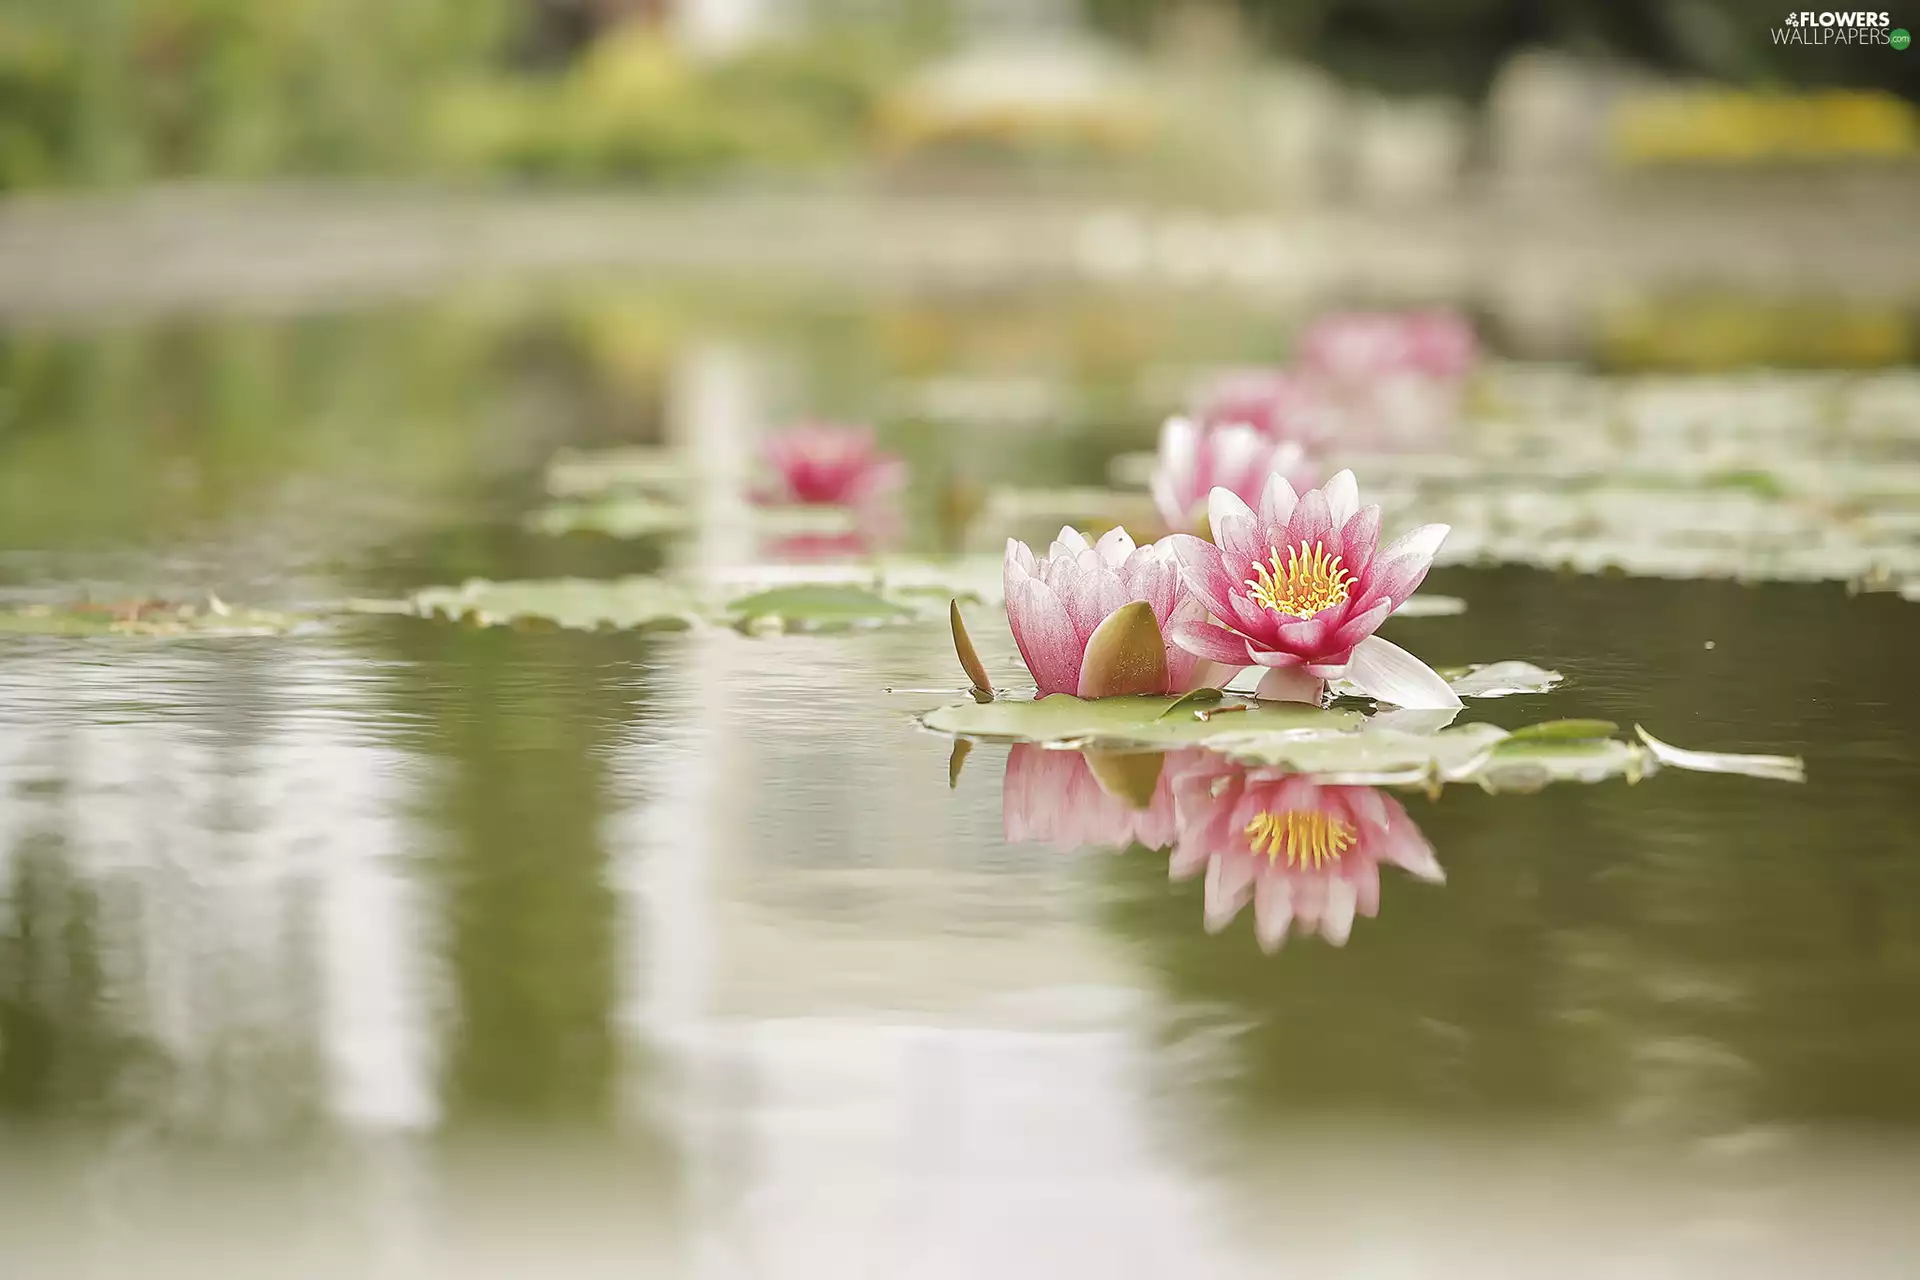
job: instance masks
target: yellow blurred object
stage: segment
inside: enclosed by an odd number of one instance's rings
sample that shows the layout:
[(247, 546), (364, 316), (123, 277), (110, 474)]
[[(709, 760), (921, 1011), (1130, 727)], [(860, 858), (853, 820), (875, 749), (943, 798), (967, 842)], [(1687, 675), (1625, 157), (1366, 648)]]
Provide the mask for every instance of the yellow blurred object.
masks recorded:
[(881, 104), (880, 140), (895, 155), (942, 146), (974, 146), (1010, 152), (1075, 150), (1095, 154), (1130, 154), (1146, 148), (1158, 134), (1157, 122), (1133, 64), (1099, 45), (1070, 42), (1043, 42), (1027, 47), (972, 50), (930, 68)]
[(657, 29), (635, 23), (624, 26), (594, 43), (584, 57), (579, 73), (580, 90), (585, 97), (606, 110), (643, 110), (678, 100), (689, 92), (692, 76), (686, 60)]
[(1609, 308), (1601, 318), (1598, 348), (1603, 363), (1614, 368), (1709, 372), (1754, 365), (1854, 368), (1884, 367), (1906, 363), (1915, 353), (1914, 329), (1910, 314), (1896, 307), (1808, 301), (1755, 302), (1730, 298), (1697, 297), (1676, 299), (1639, 299)]
[(1629, 165), (1683, 162), (1736, 163), (1808, 160), (1902, 158), (1920, 154), (1920, 115), (1913, 106), (1889, 94), (1871, 91), (1834, 91), (1799, 94), (1761, 94), (1714, 90), (1696, 90), (1624, 97), (1613, 109), (1605, 132), (1608, 154), (1618, 163)]

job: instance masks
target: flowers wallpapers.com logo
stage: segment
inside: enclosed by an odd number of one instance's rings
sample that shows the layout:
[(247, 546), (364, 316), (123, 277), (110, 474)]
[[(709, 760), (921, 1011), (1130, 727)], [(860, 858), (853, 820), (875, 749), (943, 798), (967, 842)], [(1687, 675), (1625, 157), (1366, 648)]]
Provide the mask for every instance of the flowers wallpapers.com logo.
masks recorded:
[(1910, 35), (1903, 29), (1893, 28), (1890, 13), (1882, 11), (1794, 11), (1787, 14), (1783, 25), (1772, 30), (1775, 45), (1885, 45), (1903, 51), (1910, 42)]

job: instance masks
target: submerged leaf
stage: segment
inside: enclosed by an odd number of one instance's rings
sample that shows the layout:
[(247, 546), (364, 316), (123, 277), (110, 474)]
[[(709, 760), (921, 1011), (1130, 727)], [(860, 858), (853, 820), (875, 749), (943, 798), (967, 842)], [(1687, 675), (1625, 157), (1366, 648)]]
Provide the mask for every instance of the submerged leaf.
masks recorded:
[(1158, 693), (1168, 687), (1168, 674), (1165, 641), (1150, 603), (1136, 600), (1113, 611), (1094, 630), (1088, 641), (1082, 663), (1079, 694), (1082, 698), (1101, 698), (1119, 695)]
[(955, 738), (949, 760), (949, 789), (956, 789), (967, 759), (973, 748), (972, 740), (965, 738)]

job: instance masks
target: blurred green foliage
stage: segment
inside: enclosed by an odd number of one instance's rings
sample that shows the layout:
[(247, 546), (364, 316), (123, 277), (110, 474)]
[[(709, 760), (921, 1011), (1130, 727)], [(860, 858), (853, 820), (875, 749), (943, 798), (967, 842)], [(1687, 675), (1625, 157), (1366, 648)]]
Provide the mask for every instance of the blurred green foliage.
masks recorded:
[(809, 164), (847, 152), (861, 140), (887, 66), (883, 41), (825, 28), (803, 45), (761, 47), (732, 58), (694, 62), (661, 37), (638, 27), (612, 27), (557, 70), (526, 67), (531, 6), (514, 0), (10, 0), (0, 8), (0, 190), (50, 185), (131, 183), (178, 177), (253, 178), (286, 174), (370, 174), (416, 172), (677, 176), (743, 161)]
[(118, 183), (186, 175), (249, 177), (286, 172), (319, 173), (378, 170), (402, 165), (416, 155), (428, 104), (451, 75), (484, 65), (508, 34), (511, 0), (9, 0), (0, 10), (0, 188), (67, 182)]
[(694, 62), (653, 31), (635, 26), (608, 34), (558, 75), (534, 78), (487, 75), (450, 88), (438, 103), (431, 135), (433, 161), (459, 172), (568, 176), (677, 177), (745, 164), (805, 168), (851, 156), (863, 146), (892, 63), (882, 45), (855, 38), (760, 46), (724, 59)]

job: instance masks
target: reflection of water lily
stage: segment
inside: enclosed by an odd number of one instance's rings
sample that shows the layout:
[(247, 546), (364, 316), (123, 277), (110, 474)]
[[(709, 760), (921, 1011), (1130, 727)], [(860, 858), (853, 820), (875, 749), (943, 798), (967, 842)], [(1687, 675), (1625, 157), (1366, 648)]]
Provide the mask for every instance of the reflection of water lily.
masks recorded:
[(1150, 490), (1161, 517), (1170, 531), (1189, 532), (1206, 527), (1208, 495), (1214, 487), (1226, 488), (1248, 502), (1257, 501), (1269, 476), (1278, 473), (1298, 485), (1311, 484), (1315, 472), (1298, 440), (1277, 440), (1245, 422), (1209, 423), (1174, 417), (1163, 424)]
[[(1041, 695), (1068, 693), (1083, 697), (1187, 691), (1202, 668), (1196, 656), (1166, 639), (1172, 628), (1204, 616), (1182, 588), (1180, 566), (1165, 542), (1138, 548), (1124, 529), (1112, 529), (1092, 545), (1075, 529), (1064, 527), (1045, 558), (1037, 558), (1026, 544), (1008, 539), (1004, 570), (1006, 604), (1011, 630)], [(1126, 608), (1133, 602), (1145, 602), (1144, 611)]]
[(1166, 848), (1174, 839), (1174, 818), (1171, 779), (1176, 770), (1170, 757), (1154, 754), (1107, 756), (1021, 743), (1013, 746), (1008, 757), (1003, 790), (1003, 826), (1007, 841), (1044, 843), (1064, 852), (1084, 847), (1125, 848), (1136, 842), (1154, 849)]
[(819, 423), (804, 423), (791, 428), (768, 440), (764, 447), (765, 458), (779, 478), (780, 488), (768, 496), (770, 501), (812, 505), (861, 506), (903, 484), (907, 470), (904, 461), (878, 452), (870, 429)]
[(1256, 510), (1225, 488), (1212, 491), (1209, 506), (1213, 542), (1189, 535), (1169, 537), (1190, 590), (1215, 621), (1179, 621), (1173, 630), (1177, 642), (1199, 657), (1234, 666), (1296, 668), (1315, 679), (1345, 678), (1361, 693), (1408, 708), (1459, 707), (1459, 699), (1431, 667), (1373, 633), (1421, 584), (1449, 527), (1437, 523), (1417, 528), (1383, 549), (1378, 548), (1381, 516), (1379, 506), (1360, 507), (1353, 473), (1343, 470), (1326, 485), (1298, 497), (1284, 476), (1271, 478)]
[(1264, 951), (1277, 951), (1291, 930), (1318, 935), (1334, 945), (1345, 945), (1356, 916), (1373, 917), (1379, 911), (1379, 866), (1392, 863), (1425, 881), (1445, 880), (1432, 848), (1399, 802), (1373, 787), (1322, 785), (1303, 775), (1240, 768), (1214, 762), (1185, 770), (1172, 781), (1176, 832), (1169, 873), (1177, 880), (1205, 872), (1205, 923), (1210, 932), (1224, 930), (1250, 898), (1254, 904), (1256, 937)]

